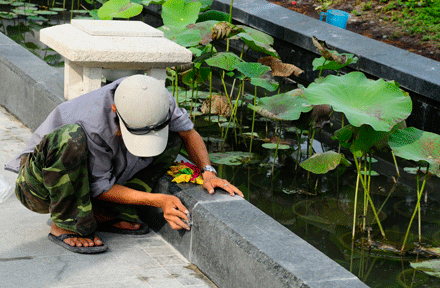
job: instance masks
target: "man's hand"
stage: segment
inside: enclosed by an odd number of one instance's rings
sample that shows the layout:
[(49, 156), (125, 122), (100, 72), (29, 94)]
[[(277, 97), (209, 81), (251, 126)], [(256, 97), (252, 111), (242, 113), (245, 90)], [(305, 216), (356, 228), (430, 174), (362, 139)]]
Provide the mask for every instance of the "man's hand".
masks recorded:
[(238, 196), (244, 197), (243, 193), (236, 187), (228, 182), (229, 181), (220, 178), (214, 173), (209, 171), (205, 171), (202, 176), (203, 176), (203, 187), (211, 194), (215, 193), (214, 192), (214, 188), (218, 187), (223, 189), (228, 192), (231, 196), (235, 196), (235, 194), (240, 195)]
[(172, 229), (182, 229), (190, 230), (190, 227), (182, 220), (185, 220), (188, 224), (188, 216), (187, 218), (188, 211), (187, 209), (176, 196), (162, 194), (161, 197), (162, 197), (160, 208), (162, 208), (164, 215), (164, 217), (170, 225)]

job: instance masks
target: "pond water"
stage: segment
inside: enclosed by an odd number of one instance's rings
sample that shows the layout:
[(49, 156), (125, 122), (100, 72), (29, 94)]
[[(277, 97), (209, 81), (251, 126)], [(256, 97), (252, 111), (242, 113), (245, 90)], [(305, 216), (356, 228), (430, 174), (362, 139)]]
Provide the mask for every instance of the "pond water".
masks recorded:
[[(298, 152), (297, 135), (282, 128), (282, 139), (292, 147), (287, 150), (280, 150), (273, 169), (274, 150), (267, 150), (262, 147), (263, 141), (255, 139), (252, 149), (260, 158), (256, 163), (248, 165), (216, 165), (220, 175), (242, 190), (247, 200), (354, 274), (371, 287), (440, 287), (440, 279), (419, 272), (410, 267), (410, 261), (429, 258), (417, 246), (417, 219), (413, 222), (410, 236), (406, 246), (408, 251), (403, 255), (398, 253), (417, 200), (416, 191), (400, 183), (394, 189), (387, 201), (387, 197), (394, 184), (392, 178), (381, 175), (372, 178), (371, 187), (371, 196), (377, 210), (385, 203), (379, 214), (383, 228), (390, 242), (383, 243), (381, 234), (370, 209), (366, 218), (369, 223), (372, 245), (362, 245), (357, 241), (353, 250), (351, 239), (356, 176), (355, 165), (348, 167), (344, 173), (338, 176), (338, 172), (328, 173), (322, 176), (310, 174), (297, 165)], [(436, 187), (428, 184), (426, 191), (431, 193), (422, 199), (422, 243), (428, 247), (440, 245), (440, 214), (438, 201), (431, 197)], [(216, 151), (222, 147), (217, 123), (210, 124), (200, 116), (196, 118), (196, 126), (201, 135), (211, 135), (205, 138), (211, 150)], [(260, 138), (274, 142), (274, 128), (270, 122), (258, 121), (255, 126)], [(237, 151), (249, 151), (249, 147), (242, 144), (228, 144), (225, 148)], [(327, 147), (314, 140), (314, 149), (337, 149), (337, 147)], [(230, 130), (229, 143), (235, 143), (235, 139), (241, 140)], [(361, 225), (362, 218), (357, 218), (357, 226)], [(246, 131), (251, 130), (244, 125), (240, 127)], [(381, 163), (373, 163), (373, 170)], [(302, 149), (306, 148), (302, 142)], [(359, 212), (362, 206), (358, 206)]]

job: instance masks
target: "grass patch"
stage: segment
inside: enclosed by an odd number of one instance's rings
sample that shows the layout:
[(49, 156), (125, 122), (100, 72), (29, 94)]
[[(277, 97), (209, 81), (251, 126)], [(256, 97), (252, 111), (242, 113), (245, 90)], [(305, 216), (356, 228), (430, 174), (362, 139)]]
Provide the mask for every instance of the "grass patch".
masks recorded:
[(409, 0), (405, 1), (399, 0), (397, 1), (387, 1), (386, 5), (382, 11), (390, 15), (390, 19), (399, 24), (409, 34), (423, 34), (423, 40), (427, 41), (429, 40), (438, 41), (440, 38), (440, 0)]

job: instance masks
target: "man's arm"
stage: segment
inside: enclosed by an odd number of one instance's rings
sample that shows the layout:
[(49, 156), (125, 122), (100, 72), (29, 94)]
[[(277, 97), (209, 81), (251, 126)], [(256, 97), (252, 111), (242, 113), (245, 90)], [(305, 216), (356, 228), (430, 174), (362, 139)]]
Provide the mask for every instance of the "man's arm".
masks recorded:
[[(206, 165), (211, 165), (209, 158), (208, 152), (205, 144), (198, 132), (193, 129), (191, 130), (178, 132), (180, 136), (183, 140), (186, 150), (191, 160), (199, 169), (203, 169)], [(214, 192), (214, 188), (218, 187), (224, 189), (233, 196), (236, 194), (243, 197), (243, 193), (236, 187), (225, 180), (220, 178), (214, 173), (209, 171), (205, 171), (202, 176), (204, 181), (203, 187), (211, 194), (215, 193)]]
[(188, 210), (177, 197), (171, 195), (150, 193), (135, 190), (121, 185), (115, 184), (110, 190), (95, 197), (100, 200), (123, 204), (144, 205), (152, 206), (161, 208), (164, 214), (164, 218), (168, 221), (172, 229), (179, 229), (183, 228), (189, 230), (191, 228), (181, 220), (183, 219), (189, 221), (187, 216)]

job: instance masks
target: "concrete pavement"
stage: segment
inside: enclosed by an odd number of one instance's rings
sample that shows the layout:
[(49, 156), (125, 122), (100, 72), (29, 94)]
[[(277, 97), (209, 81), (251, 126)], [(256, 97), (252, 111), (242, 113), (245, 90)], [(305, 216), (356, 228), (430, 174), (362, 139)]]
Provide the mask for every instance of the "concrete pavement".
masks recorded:
[[(0, 287), (142, 287), (158, 287), (162, 288), (185, 287), (191, 288), (216, 287), (212, 282), (190, 263), (160, 236), (152, 231), (146, 235), (140, 236), (121, 235), (106, 233), (97, 233), (109, 247), (109, 251), (103, 254), (87, 255), (72, 253), (49, 241), (47, 237), (50, 228), (47, 223), (49, 218), (48, 214), (38, 214), (27, 210), (13, 195), (0, 205)], [(0, 106), (0, 173), (9, 185), (14, 186), (16, 174), (3, 170), (3, 165), (23, 149), (31, 135), (31, 130), (27, 128)]]

